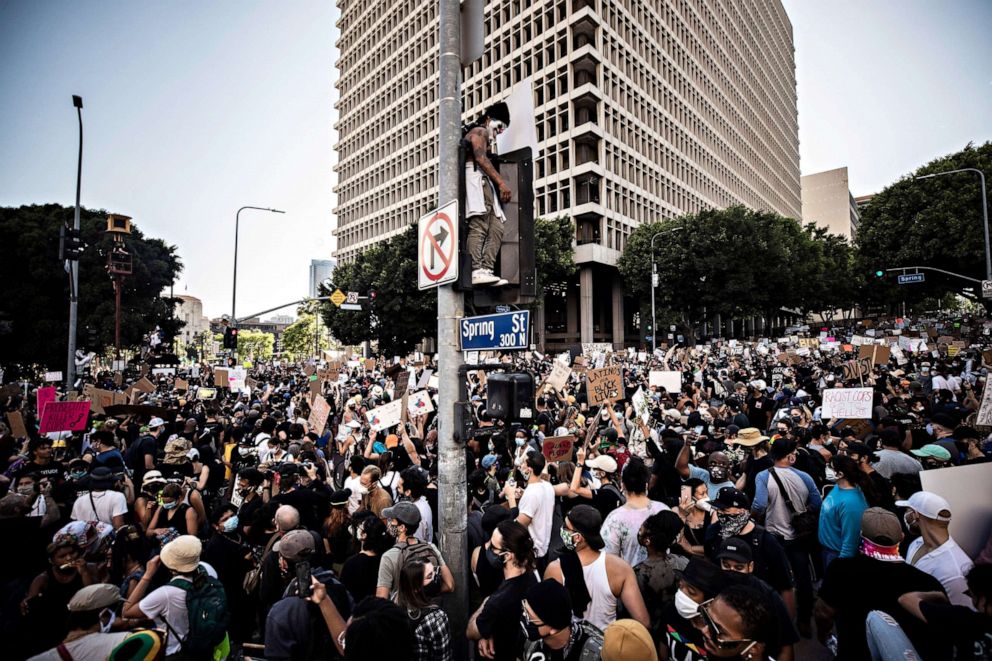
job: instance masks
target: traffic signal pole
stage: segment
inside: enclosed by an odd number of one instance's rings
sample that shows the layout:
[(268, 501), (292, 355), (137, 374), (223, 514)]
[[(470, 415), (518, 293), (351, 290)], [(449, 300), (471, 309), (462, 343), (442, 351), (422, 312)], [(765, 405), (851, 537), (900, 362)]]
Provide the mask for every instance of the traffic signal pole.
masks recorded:
[[(454, 632), (455, 658), (468, 659), (467, 641), (464, 637), (469, 613), (467, 557), (467, 487), (464, 442), (455, 426), (455, 408), (462, 386), (459, 368), (463, 362), (455, 334), (457, 321), (464, 313), (464, 296), (449, 284), (438, 286), (438, 349), (437, 354), (439, 385), (438, 401), (439, 489), (440, 546), (455, 583), (454, 593), (449, 596), (446, 609)], [(460, 0), (438, 0), (439, 4), (439, 173), (439, 189), (438, 208), (458, 199), (459, 185), (459, 144), (461, 137), (461, 63)]]
[[(78, 318), (79, 254), (66, 262), (66, 269), (69, 275), (70, 301), (68, 338), (67, 363), (65, 385), (66, 392), (72, 389), (76, 379), (75, 358)], [(77, 236), (80, 232), (80, 200), (81, 178), (81, 165), (83, 149), (83, 126), (81, 116), (81, 110), (83, 105), (81, 96), (73, 95), (73, 103), (77, 111), (79, 130), (79, 139), (77, 165), (77, 180), (73, 226)]]

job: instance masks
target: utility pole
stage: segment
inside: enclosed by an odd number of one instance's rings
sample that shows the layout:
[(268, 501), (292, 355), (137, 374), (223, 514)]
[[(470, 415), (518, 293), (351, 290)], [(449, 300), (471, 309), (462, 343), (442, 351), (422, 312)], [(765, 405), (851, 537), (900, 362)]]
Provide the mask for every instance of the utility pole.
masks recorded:
[[(455, 583), (454, 593), (448, 598), (447, 609), (453, 632), (466, 631), (469, 610), (467, 558), (467, 489), (464, 444), (467, 439), (455, 437), (455, 405), (464, 386), (458, 370), (463, 362), (455, 335), (457, 321), (464, 313), (464, 296), (449, 284), (438, 286), (438, 347), (437, 356), (439, 381), (438, 410), (440, 546)], [(459, 185), (459, 142), (461, 138), (461, 61), (460, 0), (439, 0), (439, 191), (438, 208), (458, 199)], [(467, 641), (459, 635), (455, 640), (455, 658), (468, 659)]]
[[(76, 379), (75, 356), (77, 337), (78, 313), (79, 257), (78, 255), (73, 259), (68, 260), (65, 267), (69, 275), (70, 293), (69, 328), (65, 388), (67, 392), (73, 388)], [(77, 95), (72, 95), (73, 104), (77, 111), (79, 130), (79, 137), (77, 167), (77, 180), (73, 226), (77, 236), (80, 231), (80, 200), (81, 178), (81, 166), (83, 150), (83, 126), (81, 116), (83, 104), (82, 98)]]

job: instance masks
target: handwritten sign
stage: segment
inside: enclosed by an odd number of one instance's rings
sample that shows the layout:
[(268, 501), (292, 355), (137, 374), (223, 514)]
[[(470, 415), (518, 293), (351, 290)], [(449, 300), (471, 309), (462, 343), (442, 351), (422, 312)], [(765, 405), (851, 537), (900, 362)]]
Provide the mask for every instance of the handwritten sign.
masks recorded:
[(849, 361), (843, 365), (844, 373), (845, 380), (858, 380), (871, 375), (872, 371), (872, 362), (870, 357)]
[(638, 388), (632, 397), (631, 402), (637, 415), (641, 418), (644, 423), (647, 424), (650, 414), (650, 400), (644, 392), (642, 388)]
[(410, 394), (407, 405), (408, 414), (411, 416), (425, 415), (435, 410), (432, 400), (427, 390), (421, 390)]
[(870, 419), (872, 415), (873, 393), (872, 388), (833, 388), (822, 391), (823, 401), (821, 415), (822, 419), (837, 418)]
[(542, 444), (542, 453), (548, 462), (566, 461), (572, 459), (572, 453), (576, 438), (573, 436), (562, 436), (560, 437), (549, 437), (545, 438)]
[(433, 373), (433, 369), (425, 369), (417, 382), (415, 389), (420, 390), (428, 387), (429, 382)]
[(147, 377), (143, 377), (134, 383), (134, 388), (142, 392), (149, 393), (155, 392), (156, 387)]
[(623, 398), (623, 392), (622, 369), (618, 365), (586, 371), (586, 385), (588, 402), (590, 406), (597, 406), (609, 402), (617, 401)]
[(546, 386), (559, 392), (563, 390), (572, 371), (570, 366), (564, 364), (556, 360), (553, 363), (552, 370), (545, 382)]
[(798, 343), (799, 347), (804, 348), (818, 348), (820, 344), (820, 339), (816, 338), (799, 338)]
[(86, 428), (90, 407), (90, 401), (78, 401), (74, 402), (51, 402), (46, 405), (41, 421), (39, 432), (43, 434), (51, 432), (74, 431), (80, 431)]
[(202, 401), (212, 400), (216, 398), (217, 394), (217, 388), (200, 387), (197, 391), (196, 398)]
[(673, 371), (651, 370), (649, 373), (649, 386), (663, 388), (669, 393), (680, 393), (682, 385), (682, 374), (678, 371)]
[(366, 412), (366, 418), (372, 430), (379, 431), (391, 427), (400, 423), (402, 416), (402, 400), (398, 399)]
[(327, 422), (330, 411), (330, 406), (322, 395), (317, 395), (313, 400), (311, 404), (311, 412), (308, 420), (309, 429), (320, 436), (322, 434)]
[(975, 424), (978, 426), (992, 426), (992, 385), (986, 383)]
[(36, 406), (39, 417), (43, 414), (45, 406), (49, 403), (55, 401), (56, 397), (56, 391), (55, 387), (44, 387), (37, 389), (36, 398)]
[(859, 359), (864, 358), (870, 358), (875, 365), (887, 364), (890, 357), (890, 350), (888, 346), (872, 345), (862, 345), (859, 350)]
[(15, 438), (28, 438), (28, 433), (24, 423), (22, 414), (18, 411), (11, 411), (6, 414), (6, 416), (11, 432)]
[(404, 370), (396, 376), (394, 383), (393, 399), (399, 399), (409, 390), (410, 374), (409, 370)]
[(94, 413), (99, 414), (105, 413), (105, 408), (118, 403), (115, 399), (115, 392), (97, 388), (89, 384), (85, 384), (83, 388), (83, 396), (88, 397), (92, 405), (92, 409)]

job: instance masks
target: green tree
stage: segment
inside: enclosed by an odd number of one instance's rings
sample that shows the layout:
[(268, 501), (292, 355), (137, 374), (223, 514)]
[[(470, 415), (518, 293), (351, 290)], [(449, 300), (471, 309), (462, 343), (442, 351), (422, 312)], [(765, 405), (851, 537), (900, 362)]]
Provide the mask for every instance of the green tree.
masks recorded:
[[(60, 224), (72, 222), (74, 209), (56, 204), (0, 208), (0, 277), (7, 285), (0, 303), (0, 365), (39, 363), (56, 369), (65, 365), (68, 319), (68, 278), (58, 258)], [(125, 241), (133, 260), (133, 274), (124, 280), (121, 317), (122, 345), (128, 348), (138, 346), (146, 333), (158, 326), (171, 338), (184, 324), (172, 316), (176, 300), (161, 295), (183, 270), (175, 248), (159, 239), (146, 237), (135, 223)], [(114, 344), (114, 295), (112, 283), (106, 272), (107, 257), (113, 240), (106, 233), (106, 210), (81, 209), (81, 235), (87, 247), (79, 263), (79, 298), (78, 347), (99, 351)]]
[[(352, 262), (340, 265), (335, 269), (333, 286), (345, 292), (352, 291), (368, 297), (373, 290), (376, 295), (363, 301), (361, 311), (343, 310), (326, 301), (321, 305), (322, 316), (333, 336), (342, 343), (353, 345), (369, 340), (377, 343), (379, 352), (386, 355), (404, 355), (425, 337), (435, 337), (437, 324), (437, 298), (435, 289), (419, 291), (417, 272), (417, 226), (411, 225), (401, 233), (363, 252)], [(334, 290), (321, 287), (322, 296), (329, 294)]]
[(970, 143), (961, 151), (935, 159), (877, 193), (862, 213), (855, 242), (857, 250), (857, 267), (867, 282), (863, 295), (865, 302), (892, 304), (903, 301), (911, 303), (928, 298), (940, 298), (950, 291), (975, 299), (977, 294), (962, 291), (969, 284), (957, 278), (927, 271), (925, 283), (899, 286), (893, 273), (877, 279), (873, 272), (901, 266), (929, 266), (979, 279), (985, 279), (985, 256), (982, 223), (982, 201), (988, 206), (989, 200), (982, 200), (978, 176), (970, 171), (915, 181), (918, 176), (966, 168), (976, 168), (983, 172), (987, 180), (992, 179), (992, 141), (977, 147)]
[[(305, 356), (312, 356), (314, 352), (316, 329), (316, 317), (312, 311), (307, 312), (305, 307), (300, 309), (298, 319), (284, 330), (281, 338), (282, 352), (289, 354), (291, 359), (295, 360)], [(330, 348), (322, 326), (319, 341), (320, 350)]]
[(256, 330), (240, 330), (238, 334), (238, 356), (250, 358), (252, 361), (267, 360), (271, 358), (274, 350), (275, 338), (274, 334)]
[(565, 215), (553, 218), (536, 218), (534, 226), (535, 259), (537, 275), (537, 288), (540, 292), (550, 285), (559, 285), (565, 283), (578, 270), (573, 258), (574, 254), (573, 244), (575, 231), (573, 220)]

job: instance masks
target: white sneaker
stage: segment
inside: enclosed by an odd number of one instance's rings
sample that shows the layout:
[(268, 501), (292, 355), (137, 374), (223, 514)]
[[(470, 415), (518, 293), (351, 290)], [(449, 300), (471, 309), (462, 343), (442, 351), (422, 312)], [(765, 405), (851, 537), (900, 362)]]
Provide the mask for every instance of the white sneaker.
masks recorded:
[(477, 269), (472, 272), (472, 282), (473, 286), (481, 286), (488, 285), (499, 282), (500, 278), (494, 275), (490, 270), (484, 269)]
[(509, 284), (509, 281), (503, 278), (497, 278), (499, 279), (490, 286), (496, 287), (500, 287), (505, 286)]

